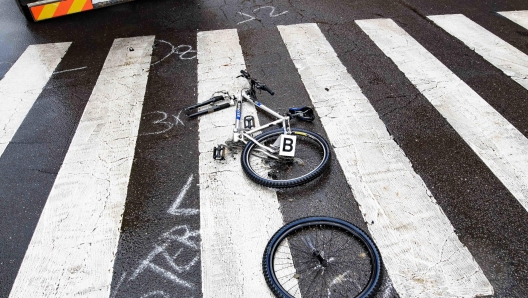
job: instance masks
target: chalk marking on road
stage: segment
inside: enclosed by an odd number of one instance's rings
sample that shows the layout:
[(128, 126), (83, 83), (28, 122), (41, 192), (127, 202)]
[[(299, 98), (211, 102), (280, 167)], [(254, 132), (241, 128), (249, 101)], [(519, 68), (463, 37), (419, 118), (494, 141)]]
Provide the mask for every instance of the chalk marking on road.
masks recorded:
[[(240, 153), (223, 161), (212, 160), (212, 148), (233, 137), (234, 109), (225, 109), (214, 113), (205, 115), (199, 118), (199, 136), (200, 222), (202, 241), (201, 250), (202, 262), (202, 290), (204, 298), (213, 297), (273, 297), (266, 284), (261, 271), (262, 250), (275, 231), (279, 229), (283, 223), (276, 192), (256, 184), (249, 180), (245, 175), (240, 164)], [(215, 92), (221, 90), (237, 91), (248, 85), (244, 79), (234, 78), (246, 68), (236, 29), (198, 32), (198, 103), (207, 100)], [(256, 115), (255, 108), (251, 105), (244, 103), (244, 115)]]
[(161, 111), (153, 111), (155, 112), (150, 112), (143, 115), (145, 116), (155, 114), (159, 114), (163, 116), (161, 117), (163, 118), (152, 121), (152, 124), (156, 125), (160, 124), (164, 126), (165, 126), (165, 128), (157, 131), (152, 132), (142, 133), (140, 134), (141, 136), (157, 134), (161, 134), (166, 132), (170, 130), (175, 126), (172, 122), (166, 121), (168, 117), (168, 113)]
[[(392, 22), (387, 20), (377, 20), (368, 22), (360, 22), (367, 32), (382, 51), (393, 60), (399, 68), (417, 88), (436, 108), (471, 148), (515, 197), (528, 212), (528, 139), (494, 109), (482, 98), (438, 60), (404, 31)], [(448, 19), (463, 31), (467, 24), (459, 23), (460, 18)], [(442, 19), (443, 25), (446, 20)], [(504, 57), (505, 61), (510, 58)]]
[(110, 298), (115, 298), (119, 290), (119, 289), (123, 283), (126, 277), (127, 273), (125, 271), (121, 276), (121, 277), (119, 281), (111, 295)]
[(34, 45), (30, 45), (5, 75), (0, 83), (0, 158), (29, 111), (40, 94), (57, 66), (62, 59), (71, 44), (72, 43), (61, 43)]
[(68, 72), (70, 72), (80, 70), (87, 69), (88, 67), (86, 66), (84, 67), (82, 67), (71, 69), (61, 71), (57, 71), (53, 73), (54, 75), (57, 74)]
[[(160, 42), (168, 45), (171, 47), (171, 51), (165, 56), (159, 60), (152, 63), (151, 62), (151, 66), (153, 66), (160, 63), (169, 57), (174, 54), (177, 54), (181, 60), (188, 60), (196, 58), (196, 55), (189, 57), (185, 57), (186, 54), (191, 53), (196, 53), (196, 50), (192, 50), (192, 46), (188, 45), (180, 45), (176, 47), (171, 43), (164, 40), (157, 40), (155, 41)], [(186, 48), (188, 49), (182, 51), (181, 48)]]
[(430, 193), (422, 179), (416, 174), (409, 160), (391, 137), (382, 121), (357, 84), (340, 61), (333, 49), (316, 24), (302, 24), (277, 27), (315, 107), (352, 191), (372, 235), (381, 252), (385, 266), (397, 292), (403, 297), (438, 297), (471, 296), (493, 294), (493, 289), (467, 249), (459, 240), (451, 224)]
[(159, 63), (160, 63), (166, 59), (174, 53), (175, 53), (176, 49), (175, 48), (171, 43), (164, 40), (156, 40), (156, 42), (158, 42), (166, 44), (170, 46), (171, 47), (171, 51), (165, 56), (163, 57), (159, 60), (152, 63), (151, 62), (151, 66), (153, 66)]
[[(154, 296), (159, 297), (166, 298), (170, 298), (171, 296), (163, 291), (159, 291), (153, 291), (145, 294), (140, 298), (149, 298)], [(193, 297), (188, 297), (191, 298)]]
[[(276, 8), (272, 6), (262, 6), (253, 10), (254, 14), (255, 13), (263, 9), (269, 9), (269, 17), (274, 18), (285, 14), (289, 12), (288, 11), (284, 11), (279, 13), (275, 13)], [(239, 25), (250, 21), (257, 20), (261, 20), (254, 16), (241, 12), (237, 12), (241, 15), (250, 18), (243, 21), (238, 22), (237, 25)]]
[(280, 13), (275, 14), (275, 12), (276, 8), (272, 6), (262, 6), (253, 10), (253, 12), (255, 12), (259, 11), (263, 9), (268, 9), (270, 10), (269, 17), (277, 17), (285, 14), (289, 12), (288, 11), (284, 11)]
[(528, 56), (521, 51), (509, 44), (471, 20), (462, 14), (454, 14), (452, 15), (446, 15), (428, 16), (434, 23), (462, 42), (504, 73), (528, 90)]
[(175, 125), (182, 124), (180, 125), (185, 126), (184, 122), (180, 119), (180, 116), (182, 112), (181, 110), (178, 114), (179, 115), (172, 115), (175, 120)]
[(186, 195), (186, 194), (190, 187), (193, 180), (193, 174), (191, 174), (183, 188), (181, 190), (177, 198), (173, 203), (167, 212), (172, 215), (195, 215), (199, 213), (199, 209), (188, 209), (186, 208), (180, 209), (180, 205), (181, 205)]
[[(155, 247), (144, 260), (142, 260), (139, 266), (133, 273), (129, 279), (129, 281), (135, 280), (138, 276), (146, 270), (149, 269), (168, 280), (172, 281), (175, 285), (191, 289), (192, 289), (196, 286), (192, 282), (186, 281), (177, 275), (188, 271), (198, 263), (199, 258), (198, 251), (199, 247), (197, 238), (200, 236), (198, 231), (190, 231), (189, 227), (185, 225), (177, 226), (162, 235), (159, 239), (165, 239), (165, 242), (160, 245), (155, 245)], [(175, 242), (182, 244), (188, 248), (197, 251), (197, 255), (185, 265), (178, 265), (176, 262), (184, 248), (180, 247), (175, 254), (169, 254), (169, 250)], [(170, 269), (167, 269), (155, 263), (155, 258), (160, 255)], [(181, 231), (183, 231), (182, 236), (177, 233)]]
[(124, 207), (147, 81), (154, 36), (115, 39), (79, 124), (41, 215), (9, 297), (73, 297), (81, 293), (86, 297), (109, 297), (115, 256), (117, 249)]
[(525, 10), (521, 11), (509, 11), (499, 12), (497, 13), (507, 18), (521, 26), (527, 29), (528, 29), (528, 10)]
[[(188, 272), (196, 266), (200, 258), (199, 252), (200, 236), (199, 231), (192, 231), (188, 225), (177, 225), (161, 235), (158, 239), (158, 243), (154, 244), (154, 249), (150, 251), (146, 258), (141, 260), (131, 276), (125, 282), (126, 272), (123, 273), (116, 287), (112, 293), (111, 298), (115, 298), (124, 282), (132, 283), (136, 282), (141, 283), (141, 279), (137, 280), (140, 275), (148, 269), (161, 277), (174, 283), (176, 292), (181, 287), (198, 290), (192, 282), (184, 280), (183, 275)], [(158, 295), (160, 291), (153, 291), (144, 295)], [(195, 257), (189, 260), (190, 253)], [(179, 258), (180, 254), (186, 255), (181, 259)]]
[(238, 25), (254, 20), (256, 20), (256, 17), (247, 14), (242, 12), (238, 12), (240, 15), (245, 16), (250, 18), (243, 21), (238, 22), (237, 25)]
[[(190, 57), (185, 57), (186, 54), (190, 53), (196, 53), (196, 50), (193, 50), (191, 45), (179, 45), (176, 49), (175, 53), (178, 54), (180, 59), (185, 60), (189, 60), (194, 59), (197, 57), (196, 54)], [(187, 49), (184, 49), (185, 48)], [(184, 50), (181, 50), (182, 49)]]
[[(180, 119), (180, 116), (182, 112), (181, 110), (178, 114), (179, 115), (170, 115), (166, 112), (160, 111), (152, 111), (154, 112), (145, 113), (143, 118), (148, 118), (147, 115), (152, 115), (157, 114), (161, 115), (161, 119), (156, 119), (151, 122), (154, 125), (161, 125), (162, 127), (156, 131), (146, 132), (140, 134), (140, 136), (151, 135), (155, 135), (165, 133), (172, 129), (174, 127), (180, 124), (183, 126), (185, 126), (184, 122)], [(170, 118), (174, 118), (174, 123), (167, 119)]]

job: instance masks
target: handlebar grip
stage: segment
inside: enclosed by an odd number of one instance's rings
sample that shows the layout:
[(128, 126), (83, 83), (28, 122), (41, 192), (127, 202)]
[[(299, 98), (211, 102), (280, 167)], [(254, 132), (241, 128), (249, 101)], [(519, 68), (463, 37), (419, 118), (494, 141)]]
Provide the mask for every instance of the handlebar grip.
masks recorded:
[(246, 71), (245, 70), (241, 70), (240, 72), (242, 75), (243, 76), (246, 78), (250, 78), (250, 74)]
[(267, 91), (269, 94), (274, 95), (275, 93), (265, 85), (261, 85), (259, 89)]

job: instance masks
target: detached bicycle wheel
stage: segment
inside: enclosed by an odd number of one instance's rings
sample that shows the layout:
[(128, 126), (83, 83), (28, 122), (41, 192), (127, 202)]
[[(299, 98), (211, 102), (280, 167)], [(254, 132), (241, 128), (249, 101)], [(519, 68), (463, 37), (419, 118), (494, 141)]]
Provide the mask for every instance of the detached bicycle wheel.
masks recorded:
[(381, 282), (381, 258), (377, 248), (374, 243), (362, 230), (350, 223), (339, 219), (326, 217), (307, 217), (289, 223), (282, 227), (270, 240), (265, 250), (263, 258), (263, 270), (267, 284), (276, 297), (301, 297), (305, 298), (316, 297), (373, 297)]
[[(272, 154), (264, 154), (262, 149), (255, 142), (249, 142), (245, 147), (242, 153), (241, 163), (245, 172), (253, 181), (266, 187), (279, 188), (284, 188), (298, 186), (313, 180), (322, 174), (329, 164), (330, 158), (330, 152), (328, 144), (320, 135), (306, 130), (295, 128), (291, 128), (292, 135), (296, 135), (296, 142), (295, 157), (289, 157), (279, 156), (278, 153)], [(273, 146), (278, 138), (283, 134), (283, 129), (276, 129), (262, 134), (254, 138), (260, 143), (269, 147)]]

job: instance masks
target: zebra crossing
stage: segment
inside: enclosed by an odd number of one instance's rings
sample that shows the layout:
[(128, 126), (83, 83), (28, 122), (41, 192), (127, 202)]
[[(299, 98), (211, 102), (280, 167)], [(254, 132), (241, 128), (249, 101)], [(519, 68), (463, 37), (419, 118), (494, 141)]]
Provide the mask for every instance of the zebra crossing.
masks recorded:
[[(199, 123), (200, 179), (200, 232), (202, 239), (202, 290), (204, 297), (218, 297), (273, 296), (268, 291), (261, 273), (261, 249), (282, 223), (276, 191), (253, 184), (243, 173), (239, 162), (219, 163), (211, 159), (211, 148), (217, 145), (219, 140), (226, 140), (232, 137), (233, 113), (231, 109), (226, 109), (202, 118)], [(245, 86), (241, 80), (233, 80), (233, 74), (238, 74), (241, 69), (246, 69), (244, 59), (236, 30), (232, 29), (198, 33), (198, 102), (206, 100), (217, 90), (240, 90)], [(244, 108), (246, 115), (256, 115), (255, 107), (248, 106)], [(222, 43), (223, 47), (215, 46)], [(240, 200), (241, 196), (247, 199)]]
[(526, 11), (507, 11), (503, 12), (499, 12), (499, 14), (507, 18), (521, 26), (528, 29), (528, 12)]
[(0, 112), (0, 126), (2, 129), (0, 132), (0, 157), (31, 107), (44, 87), (56, 67), (66, 52), (71, 43), (59, 43), (57, 44), (33, 45), (27, 48), (27, 49), (0, 82), (0, 94), (4, 100), (2, 102), (2, 112)]
[[(59, 297), (70, 297), (80, 292), (96, 296), (108, 296), (112, 272), (107, 270), (101, 272), (100, 268), (107, 268), (112, 266), (118, 243), (121, 214), (124, 210), (124, 206), (145, 91), (154, 36), (128, 39), (117, 39), (111, 49), (81, 120), (41, 216), (11, 292), (12, 297), (36, 297), (46, 292)], [(89, 256), (98, 256), (88, 261)]]
[[(388, 274), (397, 293), (402, 297), (471, 297), (494, 294), (494, 290), (488, 276), (458, 237), (452, 224), (402, 150), (392, 138), (375, 110), (345, 67), (317, 24), (277, 26), (278, 31), (314, 106), (370, 232), (379, 248)], [(116, 39), (107, 58), (46, 204), (11, 291), (10, 297), (73, 296), (107, 297), (111, 296), (112, 269), (118, 244), (120, 226), (145, 94), (154, 36)], [(282, 224), (281, 206), (275, 190), (260, 187), (246, 179), (238, 162), (217, 163), (210, 158), (211, 147), (230, 137), (232, 126), (231, 109), (201, 118), (199, 125), (200, 216), (202, 291), (204, 297), (271, 297), (262, 278), (260, 264), (262, 249), (269, 238)], [(356, 23), (441, 114), (527, 211), (528, 207), (528, 140), (497, 111), (392, 20), (388, 19), (356, 20)], [(3, 106), (21, 105), (0, 110), (0, 157), (22, 121), (69, 47), (69, 43), (29, 46), (0, 83)], [(233, 29), (197, 33), (198, 101), (202, 101), (218, 90), (237, 90), (244, 87), (232, 78), (246, 66), (237, 31)], [(433, 22), (458, 39), (525, 88), (528, 75), (528, 56), (485, 30), (463, 15), (429, 16)], [(528, 12), (499, 12), (525, 28)], [(28, 70), (30, 64), (36, 71)]]
[[(409, 161), (390, 136), (368, 100), (361, 92), (359, 87), (340, 62), (331, 47), (315, 24), (278, 27), (302, 79), (311, 84), (306, 84), (308, 92), (317, 111), (356, 200), (359, 204), (374, 240), (381, 249), (385, 265), (395, 287), (402, 296), (433, 295), (436, 289), (414, 282), (410, 276), (403, 276), (402, 272), (420, 272), (425, 280), (435, 280), (438, 287), (445, 288), (445, 296), (476, 295), (491, 294), (491, 286), (467, 250), (458, 240), (453, 228), (432, 197), (424, 183), (414, 171)], [(433, 268), (433, 264), (444, 258), (445, 251), (451, 251), (450, 260), (457, 260), (456, 265), (441, 262)], [(420, 263), (412, 263), (415, 258), (420, 258)], [(438, 236), (433, 239), (429, 238), (431, 234)], [(404, 217), (400, 216), (404, 212), (408, 214)]]
[[(528, 139), (489, 105), (474, 91), (462, 81), (393, 22), (389, 20), (377, 20), (373, 21), (357, 21), (360, 27), (368, 34), (387, 56), (391, 58), (413, 83), (448, 121), (477, 154), (516, 197), (526, 210), (528, 210), (528, 199), (526, 191), (528, 187), (528, 156), (524, 153), (528, 152)], [(447, 19), (445, 24), (453, 24), (457, 29), (462, 26), (453, 19)], [(505, 59), (511, 58), (519, 64), (523, 60), (504, 54)], [(519, 51), (517, 57), (528, 57)], [(474, 31), (468, 31), (468, 35), (476, 36)], [(435, 16), (430, 19), (439, 20)], [(494, 60), (490, 57), (485, 57), (489, 60)], [(516, 80), (522, 85), (522, 81)]]

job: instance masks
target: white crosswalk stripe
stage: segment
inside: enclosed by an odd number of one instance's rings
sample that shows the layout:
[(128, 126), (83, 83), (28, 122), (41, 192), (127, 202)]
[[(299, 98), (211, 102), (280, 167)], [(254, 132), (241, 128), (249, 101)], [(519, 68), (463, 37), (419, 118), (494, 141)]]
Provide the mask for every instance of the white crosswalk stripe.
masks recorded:
[(322, 122), (355, 198), (359, 203), (370, 231), (381, 252), (387, 270), (399, 294), (403, 296), (436, 296), (437, 287), (443, 288), (442, 297), (485, 295), (493, 292), (489, 283), (467, 249), (458, 239), (449, 221), (437, 204), (422, 180), (414, 171), (408, 159), (388, 133), (385, 126), (356, 83), (348, 73), (316, 24), (279, 26), (281, 34)]
[(71, 43), (58, 43), (54, 44), (30, 45), (0, 82), (0, 158), (19, 127), (41, 92), (69, 47)]
[[(469, 251), (458, 238), (451, 223), (403, 151), (389, 134), (386, 127), (317, 24), (278, 26), (278, 30), (322, 123), (340, 166), (382, 255), (385, 268), (400, 297), (471, 297), (493, 294), (494, 289)], [(80, 293), (88, 297), (108, 297), (124, 208), (149, 71), (154, 36), (115, 39), (49, 196), (9, 297), (72, 297)], [(230, 155), (223, 161), (212, 160), (212, 147), (232, 138), (235, 112), (233, 107), (201, 117), (198, 124), (201, 260), (202, 297), (272, 297), (262, 274), (262, 252), (268, 240), (284, 224), (276, 191), (251, 182), (242, 171), (238, 154)], [(358, 25), (438, 111), (527, 211), (528, 209), (528, 139), (467, 85), (393, 21), (389, 19), (357, 20)], [(29, 47), (0, 83), (0, 104), (9, 108), (0, 110), (0, 157), (70, 45), (62, 43)], [(198, 80), (198, 102), (209, 99), (213, 93), (222, 90), (236, 91), (245, 87), (245, 80), (234, 78), (246, 65), (236, 29), (199, 32), (197, 36)], [(461, 40), (528, 90), (528, 57), (461, 14), (428, 17), (449, 33)], [(499, 13), (520, 25), (528, 28), (528, 11)], [(254, 106), (244, 105), (244, 115), (257, 115)]]
[(519, 50), (512, 46), (463, 15), (456, 14), (454, 15), (448, 15), (428, 16), (428, 18), (435, 22), (439, 26), (452, 35), (460, 40), (481, 56), (525, 88), (528, 89), (528, 56)]
[(81, 293), (85, 297), (109, 297), (113, 265), (119, 237), (119, 233), (135, 146), (148, 74), (154, 37), (150, 36), (115, 40), (80, 122), (69, 149), (44, 208), (9, 297), (73, 297)]
[(358, 21), (358, 23), (385, 54), (393, 60), (409, 79), (449, 122), (457, 132), (526, 209), (528, 210), (528, 153), (528, 139), (487, 103), (474, 91), (391, 20), (374, 20), (372, 21)]
[(527, 29), (528, 29), (528, 11), (524, 10), (525, 11), (511, 11), (499, 12), (499, 14), (507, 18), (521, 26)]
[[(235, 158), (227, 157), (225, 162), (213, 161), (211, 152), (214, 146), (232, 138), (235, 112), (230, 108), (200, 118), (199, 124), (200, 178), (200, 219), (202, 243), (202, 290), (204, 297), (273, 297), (267, 288), (261, 270), (262, 250), (271, 236), (283, 224), (276, 193), (272, 190), (253, 183), (243, 174), (238, 154)], [(198, 57), (198, 102), (208, 100), (213, 93), (222, 90), (240, 91), (247, 83), (244, 79), (233, 79), (242, 69), (246, 69), (236, 30), (199, 32), (197, 41)], [(243, 108), (244, 115), (256, 115), (255, 107), (246, 104)]]

